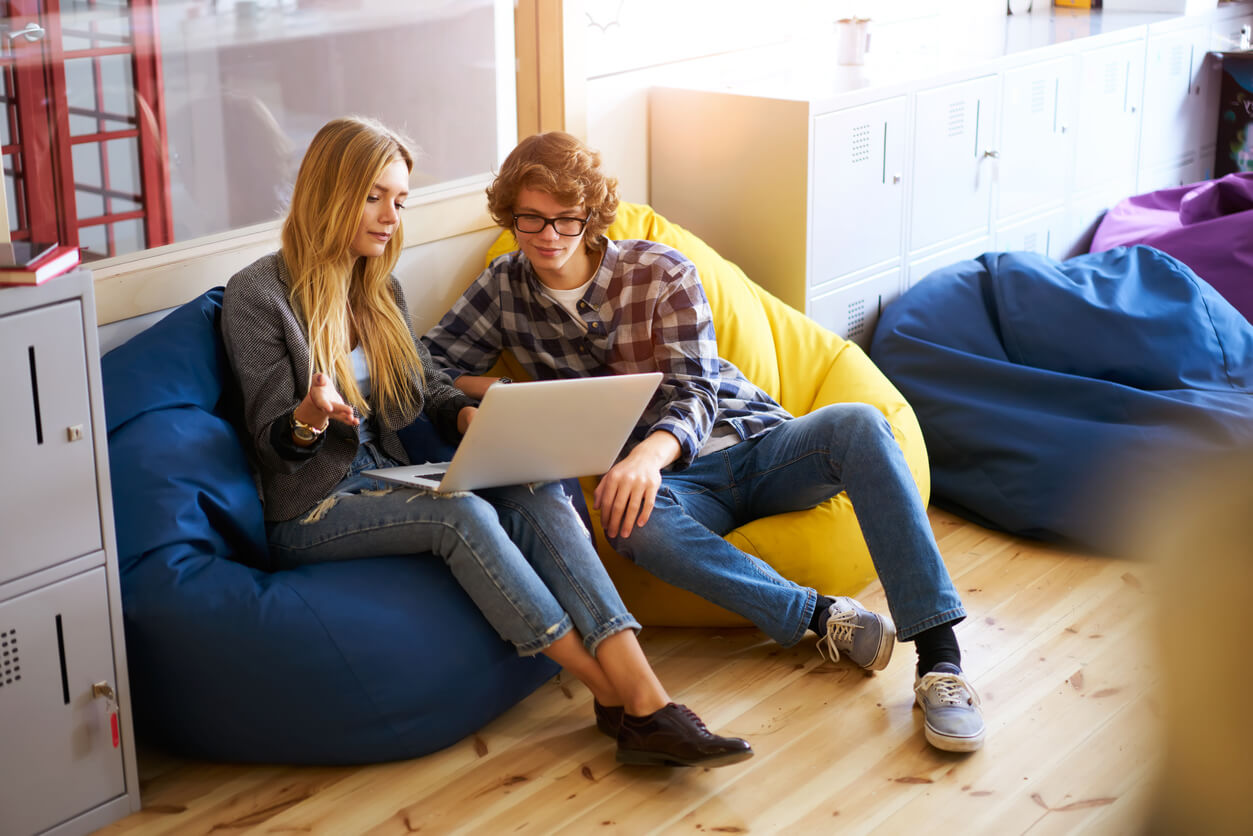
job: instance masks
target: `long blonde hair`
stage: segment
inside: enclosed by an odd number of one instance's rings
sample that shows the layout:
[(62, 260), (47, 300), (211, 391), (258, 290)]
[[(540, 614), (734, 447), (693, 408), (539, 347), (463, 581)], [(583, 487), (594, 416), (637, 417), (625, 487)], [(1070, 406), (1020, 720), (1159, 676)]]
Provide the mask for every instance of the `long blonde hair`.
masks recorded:
[(330, 373), (340, 394), (364, 416), (371, 410), (357, 383), (350, 358), (350, 333), (353, 325), (367, 356), (375, 402), (382, 411), (393, 405), (406, 415), (416, 411), (418, 397), (411, 383), (415, 376), (422, 381), (422, 368), (409, 327), (393, 295), (389, 278), (403, 246), (402, 226), (398, 225), (380, 257), (356, 257), (349, 251), (370, 192), (387, 166), (399, 159), (412, 171), (414, 157), (401, 138), (373, 119), (349, 117), (331, 120), (316, 133), (301, 163), (281, 235), (281, 253), (290, 274), (290, 298), (294, 309), (304, 318), (310, 344), (310, 380), (314, 371)]

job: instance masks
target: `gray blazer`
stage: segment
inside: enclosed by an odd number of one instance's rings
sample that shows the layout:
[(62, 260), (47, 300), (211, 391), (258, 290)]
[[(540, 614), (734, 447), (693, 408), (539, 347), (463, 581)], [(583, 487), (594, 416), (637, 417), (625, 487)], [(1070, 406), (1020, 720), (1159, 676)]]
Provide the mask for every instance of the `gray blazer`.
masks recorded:
[[(357, 429), (332, 421), (315, 455), (297, 461), (281, 456), (270, 439), (275, 422), (289, 423), (291, 413), (309, 390), (309, 346), (304, 322), (289, 302), (289, 276), (285, 263), (278, 252), (262, 257), (233, 276), (225, 288), (220, 325), (228, 356), (241, 390), (245, 425), (253, 446), (253, 463), (257, 470), (266, 521), (288, 520), (315, 506), (347, 474), (358, 448)], [(427, 384), (414, 377), (412, 384), (418, 392), (418, 405), (445, 437), (456, 437), (457, 412), (474, 401), (452, 386), (447, 376), (435, 367), (425, 346), (413, 335)], [(408, 464), (409, 459), (396, 433), (417, 418), (393, 406), (384, 412), (375, 408), (372, 413), (380, 447), (389, 457)], [(402, 313), (408, 322), (407, 308), (399, 283), (392, 277), (392, 288)]]

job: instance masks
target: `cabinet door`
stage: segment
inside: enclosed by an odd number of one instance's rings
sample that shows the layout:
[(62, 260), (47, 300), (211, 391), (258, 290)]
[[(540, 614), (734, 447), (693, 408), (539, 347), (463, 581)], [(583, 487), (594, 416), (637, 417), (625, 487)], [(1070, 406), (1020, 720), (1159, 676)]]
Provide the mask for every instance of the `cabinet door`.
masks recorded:
[(1075, 78), (1076, 58), (1068, 57), (1034, 64), (1006, 71), (1003, 84), (997, 217), (1003, 218), (1041, 208), (1042, 204), (1062, 202), (1065, 198), (1072, 164)]
[(1144, 41), (1135, 41), (1081, 52), (1076, 137), (1074, 190), (1079, 191), (1108, 187), (1126, 197), (1135, 190), (1144, 57)]
[(812, 211), (809, 234), (812, 257), (810, 268), (811, 286), (900, 257), (903, 202), (903, 169), (905, 150), (906, 101), (904, 96), (815, 117), (814, 124), (814, 165), (812, 184)]
[(996, 250), (1001, 251), (1023, 251), (1032, 252), (1055, 259), (1062, 259), (1067, 241), (1067, 214), (1060, 208), (1051, 212), (1019, 221), (998, 229), (996, 236)]
[(8, 475), (0, 489), (0, 529), (3, 533), (3, 558), (0, 562), (0, 583), (65, 560), (101, 549), (102, 537), (100, 524), (81, 304), (75, 300), (5, 316), (0, 322), (0, 390), (5, 393), (8, 410), (6, 430), (0, 434), (0, 458)]
[(1207, 111), (1205, 93), (1210, 90), (1203, 67), (1209, 38), (1208, 27), (1192, 27), (1167, 34), (1151, 34), (1147, 46), (1141, 131), (1140, 170), (1145, 171), (1172, 165), (1180, 165), (1195, 159), (1207, 136), (1213, 136), (1215, 121), (1203, 126)]
[(810, 317), (821, 325), (868, 350), (882, 308), (900, 296), (900, 269), (898, 267), (839, 288), (810, 301)]
[(985, 236), (911, 261), (908, 267), (907, 289), (911, 288), (935, 271), (962, 261), (974, 259), (991, 249), (991, 240), (989, 236)]
[(40, 832), (125, 793), (122, 751), (114, 746), (106, 700), (92, 696), (92, 684), (105, 681), (116, 690), (104, 568), (99, 568), (0, 603), (0, 747), (7, 769), (0, 783), (0, 832), (18, 834)]
[(991, 184), (995, 175), (996, 153), (993, 131), (998, 84), (995, 75), (920, 92), (916, 97), (910, 251), (960, 237), (989, 233)]

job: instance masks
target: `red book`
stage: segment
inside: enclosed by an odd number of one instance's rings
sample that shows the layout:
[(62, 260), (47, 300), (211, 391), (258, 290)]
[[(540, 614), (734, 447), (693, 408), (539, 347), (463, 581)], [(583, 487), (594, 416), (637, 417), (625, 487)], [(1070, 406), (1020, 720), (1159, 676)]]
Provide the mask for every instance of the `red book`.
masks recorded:
[(23, 267), (0, 267), (0, 285), (36, 285), (68, 271), (80, 263), (79, 247), (58, 245), (52, 251)]

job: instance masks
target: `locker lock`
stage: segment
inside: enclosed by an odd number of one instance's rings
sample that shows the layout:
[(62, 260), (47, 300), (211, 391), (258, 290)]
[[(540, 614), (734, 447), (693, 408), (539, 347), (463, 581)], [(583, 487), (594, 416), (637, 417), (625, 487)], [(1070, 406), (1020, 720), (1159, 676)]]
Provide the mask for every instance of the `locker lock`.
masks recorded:
[(81, 424), (66, 427), (67, 439), (70, 442), (81, 441), (84, 437), (84, 426)]

